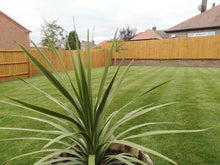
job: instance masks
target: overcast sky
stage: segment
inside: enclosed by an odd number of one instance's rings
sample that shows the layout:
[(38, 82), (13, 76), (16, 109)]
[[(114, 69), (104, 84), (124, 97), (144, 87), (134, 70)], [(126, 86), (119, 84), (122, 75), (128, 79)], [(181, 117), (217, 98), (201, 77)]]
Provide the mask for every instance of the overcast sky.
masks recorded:
[[(137, 32), (141, 32), (156, 26), (158, 31), (159, 30), (167, 29), (187, 19), (200, 13), (197, 8), (201, 4), (202, 0), (0, 0), (0, 10), (31, 31), (30, 35), (30, 39), (37, 43), (41, 41), (41, 27), (43, 23), (43, 17), (49, 22), (56, 19), (58, 24), (63, 27), (67, 32), (73, 30), (73, 16), (75, 17), (77, 30), (80, 40), (86, 40), (86, 33), (88, 27), (92, 33), (93, 26), (94, 28), (94, 39), (96, 44), (104, 40), (111, 39), (117, 27), (120, 28), (128, 26), (137, 29)], [(220, 0), (208, 0), (208, 10), (214, 2), (218, 5), (220, 4)]]

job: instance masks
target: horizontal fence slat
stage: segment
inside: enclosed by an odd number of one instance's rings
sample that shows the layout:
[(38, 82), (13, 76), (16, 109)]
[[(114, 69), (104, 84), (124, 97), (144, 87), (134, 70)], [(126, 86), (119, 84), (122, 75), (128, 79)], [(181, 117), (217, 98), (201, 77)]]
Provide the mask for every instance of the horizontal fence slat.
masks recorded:
[(21, 62), (23, 61), (19, 62), (10, 62), (4, 63), (0, 63), (0, 65), (10, 65), (23, 64), (27, 64), (29, 62), (25, 61)]
[[(23, 72), (25, 73), (21, 73), (13, 74), (16, 76), (24, 75), (28, 75), (30, 73), (27, 72)], [(9, 74), (7, 75), (0, 75), (0, 78), (8, 77), (12, 77), (14, 76)]]

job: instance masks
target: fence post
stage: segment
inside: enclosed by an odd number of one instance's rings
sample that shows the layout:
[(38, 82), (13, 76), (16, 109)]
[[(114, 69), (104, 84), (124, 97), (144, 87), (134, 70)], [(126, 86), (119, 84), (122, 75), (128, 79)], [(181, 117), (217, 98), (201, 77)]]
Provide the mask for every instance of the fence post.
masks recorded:
[[(32, 76), (32, 64), (30, 58), (28, 56), (27, 57), (23, 51), (24, 56), (26, 56), (27, 62), (27, 66), (28, 70), (27, 68), (28, 74), (27, 76), (30, 77)], [(31, 51), (31, 50), (30, 49), (30, 51)]]
[(32, 77), (32, 63), (30, 59), (30, 58), (27, 57), (27, 61), (28, 69), (28, 77)]

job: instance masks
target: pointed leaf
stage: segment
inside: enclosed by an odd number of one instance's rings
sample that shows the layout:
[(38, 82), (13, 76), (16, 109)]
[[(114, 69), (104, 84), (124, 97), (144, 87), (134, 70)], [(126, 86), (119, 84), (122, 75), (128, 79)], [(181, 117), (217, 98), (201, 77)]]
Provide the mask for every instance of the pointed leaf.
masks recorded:
[(144, 133), (130, 136), (123, 138), (124, 140), (129, 139), (135, 138), (148, 136), (152, 135), (165, 134), (170, 134), (185, 133), (192, 133), (205, 131), (211, 129), (209, 128), (205, 128), (207, 129), (193, 130), (167, 130), (155, 131), (151, 131)]
[(147, 153), (149, 153), (164, 159), (174, 164), (175, 165), (176, 165), (178, 164), (169, 158), (155, 151), (145, 147), (141, 145), (139, 145), (135, 143), (123, 140), (114, 140), (113, 143), (117, 143), (126, 145), (132, 147), (133, 147), (139, 150), (143, 151)]
[(44, 145), (42, 149), (44, 149), (48, 147), (54, 143), (58, 143), (56, 142), (59, 141), (64, 138), (74, 135), (76, 133), (65, 133), (55, 138), (50, 140), (46, 145)]
[(64, 119), (71, 122), (75, 124), (78, 128), (83, 129), (79, 123), (72, 118), (67, 116), (53, 111), (37, 106), (27, 103), (24, 102), (10, 97), (7, 97), (7, 98), (16, 102), (35, 111), (43, 113), (49, 115)]
[(36, 132), (41, 133), (45, 133), (48, 134), (46, 133), (51, 134), (62, 134), (62, 132), (54, 130), (43, 130), (35, 129), (21, 128), (6, 127), (0, 127), (0, 130), (8, 130), (21, 131)]
[(50, 152), (61, 151), (58, 149), (46, 149), (48, 150), (43, 150), (31, 152), (16, 156), (8, 160), (7, 160), (1, 164), (5, 164), (13, 160), (14, 160), (24, 157), (31, 155), (38, 154), (39, 153)]
[(170, 122), (153, 122), (151, 123), (146, 123), (138, 125), (136, 125), (132, 127), (131, 127), (128, 129), (127, 129), (119, 134), (119, 135), (116, 136), (116, 140), (117, 139), (127, 133), (136, 129), (151, 125), (160, 124), (174, 124)]

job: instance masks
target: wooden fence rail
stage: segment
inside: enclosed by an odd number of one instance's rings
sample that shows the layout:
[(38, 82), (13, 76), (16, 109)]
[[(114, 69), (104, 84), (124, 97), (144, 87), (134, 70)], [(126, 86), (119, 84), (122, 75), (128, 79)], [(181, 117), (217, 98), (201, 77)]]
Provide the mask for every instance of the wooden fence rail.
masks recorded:
[[(25, 77), (29, 77), (33, 74), (41, 73), (39, 69), (35, 66), (25, 54), (22, 50), (16, 50), (0, 49), (0, 81), (3, 81), (13, 79), (13, 78), (12, 74), (23, 78)], [(92, 56), (92, 66), (93, 68), (106, 66), (105, 65), (107, 59), (108, 53), (107, 51), (91, 50)], [(50, 51), (43, 51), (43, 52), (53, 65), (57, 71), (61, 71), (63, 70), (54, 52)], [(67, 70), (72, 70), (72, 64), (70, 56), (69, 51), (58, 51), (58, 52), (62, 59)], [(46, 63), (37, 51), (31, 50), (33, 51), (29, 51), (46, 67)], [(87, 54), (85, 50), (80, 51), (82, 58), (83, 56), (86, 63), (86, 54)]]

